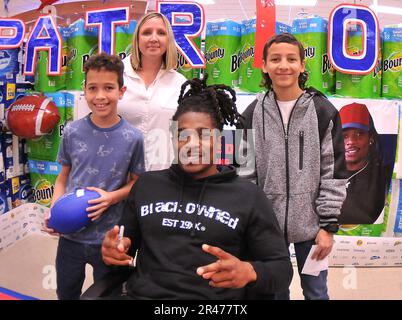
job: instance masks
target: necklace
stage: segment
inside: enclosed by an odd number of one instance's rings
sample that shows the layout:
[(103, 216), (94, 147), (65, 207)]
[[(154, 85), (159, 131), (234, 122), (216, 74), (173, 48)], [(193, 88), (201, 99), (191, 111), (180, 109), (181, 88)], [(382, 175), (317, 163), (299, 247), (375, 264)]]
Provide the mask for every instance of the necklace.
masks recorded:
[(357, 175), (365, 169), (366, 169), (367, 165), (368, 167), (369, 161), (367, 161), (367, 162), (364, 167), (363, 167), (359, 170), (353, 174), (347, 179), (346, 188), (348, 188), (348, 186), (349, 186), (351, 182), (350, 181), (353, 177)]

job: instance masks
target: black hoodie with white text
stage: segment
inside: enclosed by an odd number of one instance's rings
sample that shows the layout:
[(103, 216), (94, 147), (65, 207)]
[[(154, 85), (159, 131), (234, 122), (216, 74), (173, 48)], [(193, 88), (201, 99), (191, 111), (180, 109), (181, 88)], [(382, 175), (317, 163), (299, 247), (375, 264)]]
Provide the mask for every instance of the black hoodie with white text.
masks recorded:
[[(202, 179), (196, 180), (181, 169), (179, 165), (172, 165), (168, 170), (148, 172), (141, 175), (133, 187), (125, 204), (121, 224), (125, 226), (125, 236), (130, 238), (132, 243), (131, 254), (138, 250), (135, 270), (127, 283), (128, 295), (136, 299), (245, 299), (251, 297), (267, 297), (273, 294), (287, 290), (290, 284), (293, 272), (284, 238), (270, 204), (265, 195), (257, 186), (238, 176), (232, 167), (220, 166), (217, 174)], [(201, 250), (203, 244), (216, 246), (240, 259), (251, 263), (257, 275), (257, 280), (245, 288), (237, 289), (214, 288), (204, 279), (196, 273), (197, 268), (214, 262), (219, 259)]]

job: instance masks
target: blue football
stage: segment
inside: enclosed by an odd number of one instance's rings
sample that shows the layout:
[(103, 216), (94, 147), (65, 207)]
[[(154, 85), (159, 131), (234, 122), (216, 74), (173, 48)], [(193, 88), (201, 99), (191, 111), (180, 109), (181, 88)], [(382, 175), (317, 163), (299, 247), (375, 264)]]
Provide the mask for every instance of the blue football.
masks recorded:
[(57, 232), (63, 234), (69, 234), (77, 232), (87, 226), (91, 221), (86, 210), (89, 206), (88, 201), (100, 197), (99, 193), (95, 191), (84, 189), (77, 189), (73, 192), (67, 193), (58, 199), (51, 209), (50, 216), (48, 223), (48, 227), (53, 229)]

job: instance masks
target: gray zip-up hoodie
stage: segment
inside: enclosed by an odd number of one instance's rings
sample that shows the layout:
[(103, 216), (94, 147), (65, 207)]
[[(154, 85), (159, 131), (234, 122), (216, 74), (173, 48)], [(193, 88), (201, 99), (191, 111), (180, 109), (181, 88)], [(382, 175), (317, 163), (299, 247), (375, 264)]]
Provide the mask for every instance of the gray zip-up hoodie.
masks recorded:
[(290, 243), (296, 243), (314, 239), (321, 227), (331, 223), (336, 223), (344, 200), (346, 196), (346, 168), (342, 130), (338, 111), (321, 93), (309, 88), (297, 101), (290, 115), (287, 131), (285, 131), (280, 110), (272, 90), (265, 94), (258, 95), (257, 100), (252, 103), (243, 114), (245, 129), (255, 128), (254, 137), (256, 168), (255, 176), (257, 184), (261, 186), (272, 203), (273, 208), (286, 239)]

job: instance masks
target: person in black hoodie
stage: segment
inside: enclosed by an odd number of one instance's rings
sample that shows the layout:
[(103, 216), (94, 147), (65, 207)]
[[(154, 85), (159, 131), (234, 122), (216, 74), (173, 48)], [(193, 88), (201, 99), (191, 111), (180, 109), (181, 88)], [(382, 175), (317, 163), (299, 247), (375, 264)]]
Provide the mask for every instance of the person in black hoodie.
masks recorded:
[(222, 85), (206, 86), (206, 80), (194, 79), (183, 84), (178, 102), (179, 106), (173, 118), (176, 128), (172, 129), (177, 161), (167, 170), (147, 172), (139, 177), (125, 204), (121, 225), (125, 226), (125, 236), (119, 240), (119, 227), (115, 226), (105, 237), (102, 249), (104, 262), (109, 265), (130, 265), (137, 252), (136, 268), (127, 282), (128, 297), (136, 299), (233, 299), (266, 298), (289, 287), (293, 272), (285, 242), (270, 203), (258, 187), (237, 175), (234, 167), (217, 165), (215, 159), (218, 134), (225, 124), (235, 125), (240, 116), (235, 105), (235, 92), (229, 87)]

